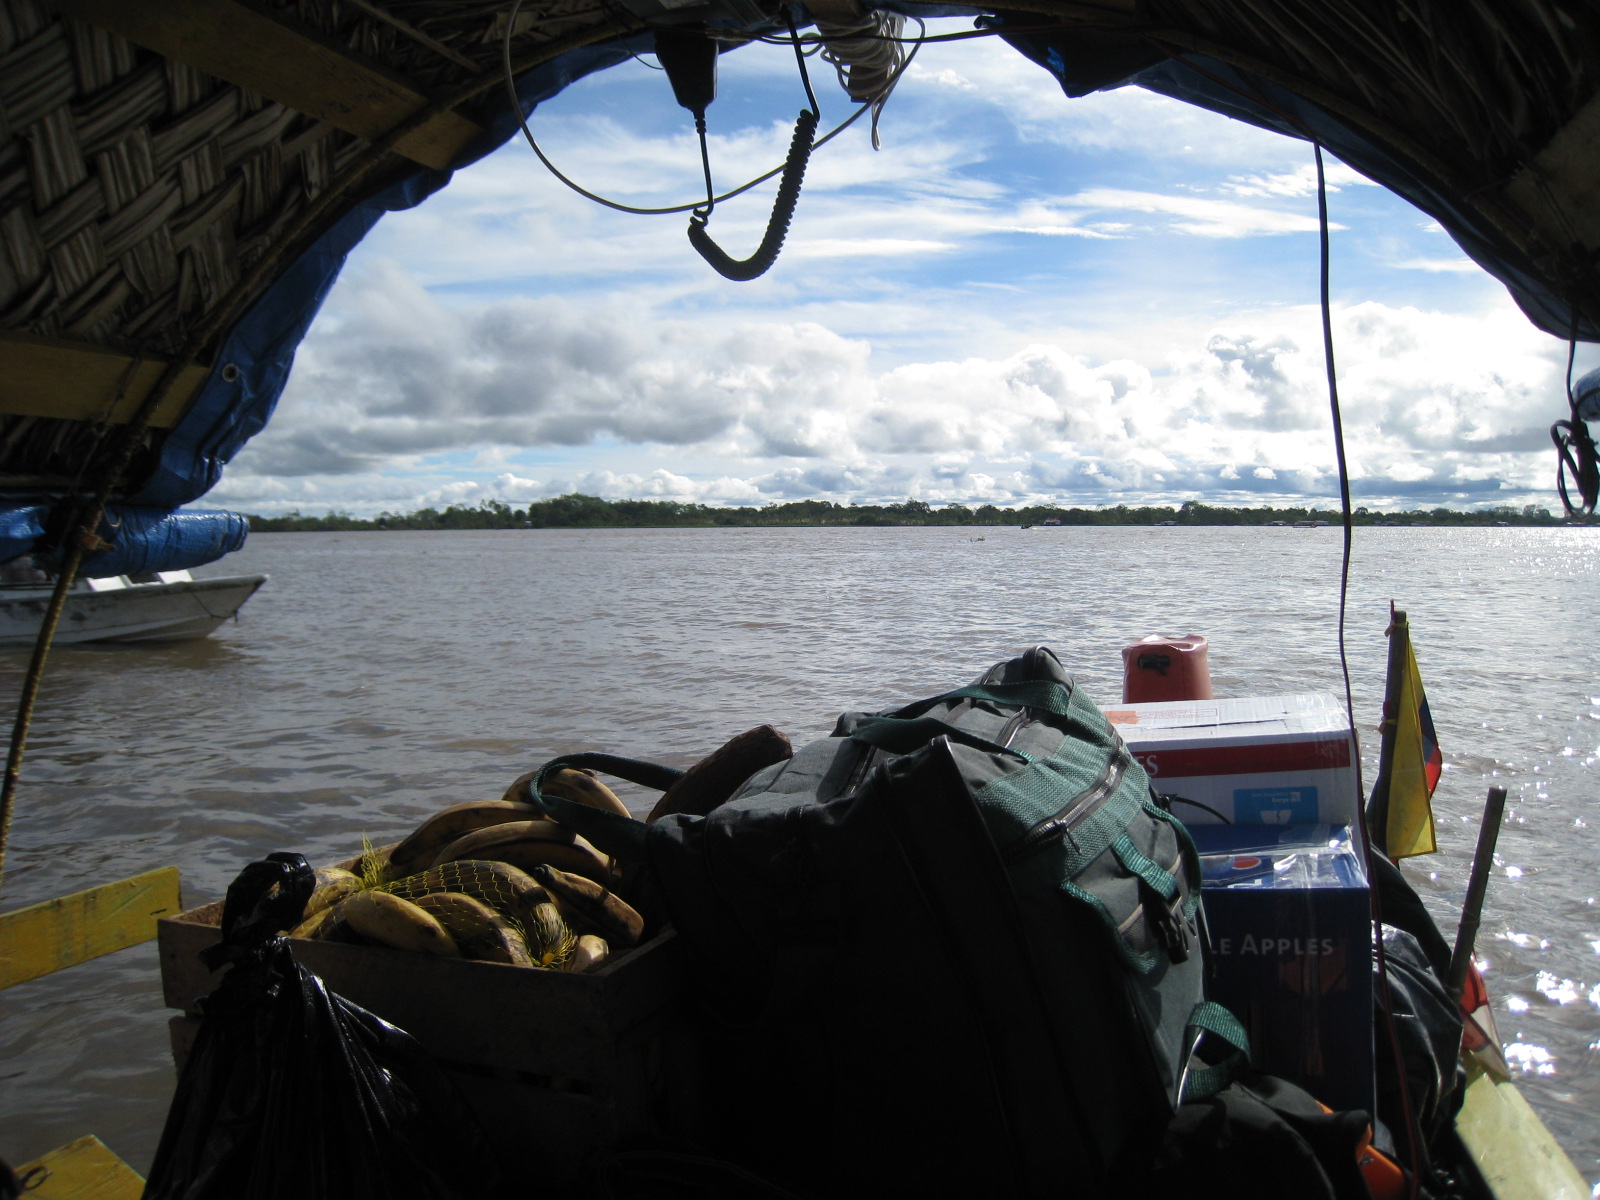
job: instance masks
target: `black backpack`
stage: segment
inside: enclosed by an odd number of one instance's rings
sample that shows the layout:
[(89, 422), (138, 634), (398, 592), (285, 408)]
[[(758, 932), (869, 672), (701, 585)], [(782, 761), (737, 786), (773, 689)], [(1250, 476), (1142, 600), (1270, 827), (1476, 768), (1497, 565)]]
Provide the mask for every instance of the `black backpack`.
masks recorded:
[[(802, 1188), (888, 1195), (1095, 1196), (1114, 1191), (1126, 1160), (1152, 1155), (1181, 1097), (1210, 1094), (1225, 1084), (1244, 1034), (1224, 1011), (1204, 1002), (1198, 856), (1184, 827), (1154, 802), (1148, 780), (1107, 721), (1044, 647), (995, 666), (972, 685), (878, 714), (845, 713), (831, 736), (758, 773), (707, 815), (670, 814), (650, 826), (534, 792), (547, 813), (625, 861), (636, 863), (690, 949), (711, 1064), (712, 1112), (699, 1148)], [(603, 754), (572, 754), (545, 766), (591, 768), (664, 789), (681, 773)], [(1207, 1067), (1192, 1055), (1206, 1033), (1229, 1062)]]

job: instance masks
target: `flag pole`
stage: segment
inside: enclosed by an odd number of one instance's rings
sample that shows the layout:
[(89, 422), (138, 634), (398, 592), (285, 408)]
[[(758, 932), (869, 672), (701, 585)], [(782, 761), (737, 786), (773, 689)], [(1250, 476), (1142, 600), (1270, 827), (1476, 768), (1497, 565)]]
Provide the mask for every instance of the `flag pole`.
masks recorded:
[(1409, 630), (1406, 611), (1395, 609), (1391, 599), (1391, 620), (1385, 635), (1389, 638), (1386, 686), (1380, 728), (1381, 737), (1378, 770), (1366, 814), (1369, 842), (1387, 856), (1389, 852), (1388, 843), (1389, 792), (1392, 776), (1401, 693), (1406, 673), (1406, 656), (1409, 645)]

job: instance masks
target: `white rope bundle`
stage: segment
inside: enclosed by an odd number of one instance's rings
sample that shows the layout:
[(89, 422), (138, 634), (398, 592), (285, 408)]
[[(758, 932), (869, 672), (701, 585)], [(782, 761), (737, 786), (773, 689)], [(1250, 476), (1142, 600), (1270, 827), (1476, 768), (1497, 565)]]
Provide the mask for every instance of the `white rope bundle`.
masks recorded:
[(844, 24), (818, 19), (815, 27), (825, 42), (820, 56), (835, 68), (841, 86), (854, 102), (871, 104), (872, 145), (875, 150), (881, 148), (878, 129), (879, 116), (900, 75), (905, 53), (900, 41), (904, 20), (900, 14), (874, 10), (859, 22)]

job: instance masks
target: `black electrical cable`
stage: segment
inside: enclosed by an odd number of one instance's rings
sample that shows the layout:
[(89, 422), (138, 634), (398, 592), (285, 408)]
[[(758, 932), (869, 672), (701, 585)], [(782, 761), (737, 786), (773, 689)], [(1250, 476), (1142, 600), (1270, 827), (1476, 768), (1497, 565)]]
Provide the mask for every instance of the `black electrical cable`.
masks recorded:
[(704, 226), (711, 209), (696, 209), (691, 216), (687, 232), (690, 243), (708, 264), (725, 278), (737, 282), (750, 281), (765, 273), (775, 262), (779, 254), (797, 203), (805, 170), (812, 150), (817, 121), (816, 114), (808, 109), (799, 114), (771, 216), (763, 240), (749, 259), (734, 260), (714, 242)]
[[(1578, 307), (1572, 304), (1572, 326), (1566, 375), (1566, 387), (1570, 418), (1553, 423), (1550, 433), (1558, 454), (1557, 485), (1562, 504), (1569, 518), (1586, 520), (1593, 516), (1600, 501), (1600, 454), (1584, 420), (1581, 416), (1573, 388), (1573, 377), (1577, 339)], [(1580, 505), (1573, 504), (1568, 487), (1569, 476), (1582, 501)]]
[[(1352, 689), (1346, 651), (1346, 614), (1353, 540), (1353, 522), (1348, 468), (1338, 391), (1331, 317), (1330, 284), (1330, 250), (1324, 163), (1321, 144), (1313, 141), (1317, 183), (1320, 244), (1320, 300), (1327, 383), (1340, 490), (1343, 533), (1338, 628), (1338, 644), (1348, 714), (1353, 731), (1355, 727)], [(1361, 786), (1358, 761), (1358, 791)]]
[(708, 203), (692, 213), (687, 232), (690, 243), (706, 262), (724, 278), (737, 282), (753, 281), (770, 269), (779, 255), (797, 204), (805, 172), (813, 147), (820, 111), (809, 77), (799, 35), (792, 18), (786, 13), (797, 61), (809, 104), (798, 116), (774, 205), (764, 237), (755, 252), (747, 259), (735, 260), (717, 245), (705, 228), (715, 203), (711, 198), (710, 174), (703, 110), (695, 115), (707, 177)]
[[(1346, 614), (1353, 539), (1353, 520), (1348, 469), (1338, 391), (1331, 317), (1331, 259), (1324, 162), (1321, 144), (1313, 139), (1317, 183), (1320, 259), (1320, 304), (1327, 382), (1340, 487), (1343, 530), (1338, 631), (1339, 657), (1344, 679), (1347, 710), (1353, 737), (1355, 730), (1353, 700), (1345, 641)], [(1416, 1200), (1427, 1156), (1421, 1139), (1395, 1023), (1382, 935), (1374, 937), (1375, 984), (1380, 1008), (1384, 1016), (1386, 1040), (1395, 1071), (1405, 1127), (1406, 1160), (1409, 1167), (1407, 1183), (1411, 1200)], [(1374, 849), (1360, 818), (1353, 823), (1353, 832), (1368, 863), (1369, 880), (1376, 874), (1369, 861)], [(1369, 890), (1369, 903), (1375, 934), (1381, 934), (1382, 912), (1376, 887)], [(1362, 792), (1359, 752), (1355, 757), (1358, 795)]]
[[(502, 55), (506, 92), (512, 112), (516, 113), (523, 136), (539, 160), (555, 178), (574, 192), (604, 207), (632, 215), (668, 215), (691, 212), (704, 205), (707, 201), (696, 201), (655, 208), (628, 206), (605, 198), (586, 189), (562, 173), (545, 154), (533, 136), (516, 91), (510, 52), (510, 31), (514, 25), (514, 19), (524, 0), (515, 0), (506, 23), (506, 33), (502, 40)], [(737, 187), (717, 195), (713, 201), (720, 203), (742, 194), (781, 174), (785, 168), (781, 165)], [(828, 143), (870, 112), (871, 104), (864, 104), (827, 134), (815, 140), (813, 150)], [(913, 48), (893, 78), (896, 82), (910, 66), (922, 44), (919, 39), (911, 39)], [(925, 29), (925, 23), (918, 18), (918, 22)]]

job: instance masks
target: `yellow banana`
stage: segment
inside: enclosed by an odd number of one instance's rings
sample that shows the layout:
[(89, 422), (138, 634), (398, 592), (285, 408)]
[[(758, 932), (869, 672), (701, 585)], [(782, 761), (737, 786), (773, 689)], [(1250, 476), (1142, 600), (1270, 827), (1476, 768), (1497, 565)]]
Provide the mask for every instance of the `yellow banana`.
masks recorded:
[(501, 861), (526, 871), (534, 865), (547, 864), (609, 886), (615, 881), (610, 861), (584, 839), (551, 821), (520, 821), (498, 825), (476, 831), (445, 847), (434, 860), (434, 868), (460, 859), (488, 859)]
[(573, 972), (585, 972), (595, 968), (609, 959), (609, 948), (605, 940), (593, 934), (585, 934), (578, 937), (574, 950), (564, 969)]
[(551, 899), (546, 890), (520, 868), (499, 861), (464, 859), (446, 863), (395, 881), (384, 886), (383, 890), (413, 901), (428, 894), (444, 892), (462, 893), (484, 902), (503, 914), (517, 917), (524, 908)]
[(338, 867), (322, 867), (315, 870), (316, 885), (304, 908), (302, 922), (330, 908), (348, 896), (362, 889), (364, 885), (360, 877), (348, 870)]
[(640, 914), (606, 886), (581, 875), (566, 872), (547, 864), (536, 864), (529, 869), (530, 876), (548, 891), (571, 923), (578, 929), (597, 932), (611, 943), (627, 947), (635, 946), (643, 935), (644, 923)]
[(355, 931), (371, 941), (397, 949), (426, 952), (448, 957), (460, 957), (462, 952), (437, 919), (409, 901), (383, 891), (367, 889), (349, 898), (342, 906), (343, 916)]
[(523, 966), (533, 966), (533, 960), (522, 932), (506, 917), (484, 902), (467, 894), (454, 892), (436, 892), (419, 897), (413, 903), (439, 921), (466, 957)]
[(557, 906), (551, 900), (533, 905), (525, 910), (521, 919), (526, 936), (527, 946), (535, 965), (557, 969), (563, 969), (576, 949), (577, 939), (570, 929)]
[(444, 847), (479, 829), (512, 821), (522, 821), (540, 818), (543, 814), (531, 805), (500, 800), (463, 803), (444, 808), (423, 821), (409, 836), (391, 850), (389, 860), (395, 870), (402, 875), (427, 868)]
[(291, 937), (319, 940), (323, 940), (334, 924), (344, 918), (340, 906), (336, 904), (325, 908), (305, 919), (287, 934)]
[[(634, 817), (619, 797), (605, 784), (588, 772), (571, 768), (561, 768), (547, 776), (540, 788), (543, 792), (595, 808), (616, 813), (625, 817)], [(522, 775), (507, 790), (503, 798), (507, 802), (528, 803), (531, 799), (531, 786), (538, 772), (534, 771)]]

